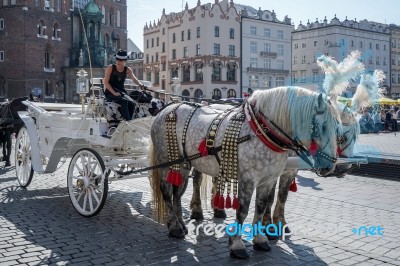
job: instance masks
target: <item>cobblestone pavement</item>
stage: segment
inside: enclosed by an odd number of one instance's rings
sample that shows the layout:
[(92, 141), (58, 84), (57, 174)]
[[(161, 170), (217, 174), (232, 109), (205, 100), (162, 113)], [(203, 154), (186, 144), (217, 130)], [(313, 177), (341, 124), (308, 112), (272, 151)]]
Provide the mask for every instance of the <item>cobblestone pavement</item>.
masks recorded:
[[(200, 264), (215, 265), (229, 264), (250, 265), (258, 264), (287, 265), (382, 265), (400, 265), (400, 182), (393, 179), (376, 179), (349, 175), (343, 178), (323, 178), (307, 171), (301, 171), (297, 177), (298, 192), (289, 194), (286, 210), (286, 218), (294, 234), (285, 240), (271, 241), (272, 248), (269, 252), (253, 251), (251, 242), (245, 242), (250, 255), (249, 259), (245, 261), (233, 260), (229, 256), (227, 235), (218, 235), (207, 236), (201, 229), (197, 236), (192, 229), (183, 241), (168, 238), (166, 226), (156, 223), (151, 217), (150, 201), (151, 197), (148, 179), (144, 178), (119, 181), (111, 183), (107, 201), (103, 209), (96, 217), (84, 218), (74, 210), (67, 194), (66, 181), (67, 164), (63, 165), (55, 174), (35, 175), (28, 189), (19, 188), (14, 167), (4, 169), (2, 161), (0, 172), (0, 265), (13, 265), (22, 264), (33, 265), (44, 264), (111, 265), (175, 264), (190, 265)], [(366, 236), (364, 230), (360, 235), (351, 232), (361, 226), (379, 226), (383, 228), (383, 236)], [(234, 222), (234, 213), (229, 210), (227, 220), (213, 219), (211, 210), (208, 205), (203, 223), (224, 224)], [(187, 224), (195, 224), (188, 219), (190, 214), (191, 181), (183, 200), (184, 216)], [(245, 222), (251, 223), (254, 206)]]

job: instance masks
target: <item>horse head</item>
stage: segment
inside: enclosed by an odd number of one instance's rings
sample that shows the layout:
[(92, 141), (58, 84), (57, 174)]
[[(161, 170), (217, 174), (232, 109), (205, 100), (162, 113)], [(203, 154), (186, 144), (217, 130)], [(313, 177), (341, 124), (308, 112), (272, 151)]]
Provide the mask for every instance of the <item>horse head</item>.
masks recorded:
[(10, 109), (12, 117), (17, 118), (15, 119), (19, 118), (18, 112), (21, 111), (25, 111), (27, 110), (27, 106), (22, 103), (22, 102), (27, 100), (29, 98), (27, 97), (20, 97), (22, 98), (17, 98), (12, 100), (10, 103)]

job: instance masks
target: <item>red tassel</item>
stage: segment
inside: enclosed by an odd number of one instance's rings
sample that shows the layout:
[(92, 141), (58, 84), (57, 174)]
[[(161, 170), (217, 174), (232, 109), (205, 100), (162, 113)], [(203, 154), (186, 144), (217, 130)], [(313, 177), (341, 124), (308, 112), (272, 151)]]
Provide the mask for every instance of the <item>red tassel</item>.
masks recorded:
[(236, 210), (240, 209), (239, 208), (239, 201), (237, 197), (236, 196), (235, 194), (234, 196), (232, 208)]
[(337, 149), (338, 156), (341, 156), (342, 154), (342, 150), (339, 146)]
[(290, 186), (290, 191), (293, 192), (297, 192), (297, 185), (295, 180), (293, 180)]
[(317, 143), (313, 140), (310, 145), (309, 152), (309, 153), (311, 156), (315, 156), (317, 152)]
[(213, 207), (217, 208), (219, 203), (219, 199), (220, 195), (219, 192), (215, 192), (217, 193), (215, 194), (212, 202), (213, 206)]
[(201, 152), (202, 156), (207, 156), (208, 154), (208, 149), (206, 145), (206, 139), (203, 139), (199, 145), (198, 150), (200, 154)]
[(232, 207), (231, 198), (229, 194), (228, 194), (226, 198), (225, 208), (226, 207), (228, 209)]
[(223, 195), (220, 195), (219, 199), (218, 208), (219, 209), (224, 209), (224, 199)]
[(183, 180), (182, 176), (180, 172), (175, 170), (169, 170), (168, 172), (166, 181), (172, 185), (177, 186), (181, 186), (183, 184)]
[(177, 186), (179, 186), (183, 185), (184, 181), (183, 183), (183, 178), (180, 172), (179, 171), (175, 171), (175, 181), (174, 185)]

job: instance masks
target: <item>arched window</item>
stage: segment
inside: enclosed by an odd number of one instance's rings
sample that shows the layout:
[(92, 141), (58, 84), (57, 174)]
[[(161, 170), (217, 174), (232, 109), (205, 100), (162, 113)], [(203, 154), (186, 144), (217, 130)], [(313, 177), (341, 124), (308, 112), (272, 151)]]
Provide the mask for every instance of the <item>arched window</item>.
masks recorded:
[[(190, 92), (186, 89), (182, 91), (182, 101), (186, 101), (189, 102), (190, 100)], [(191, 89), (193, 89), (192, 87)]]
[(212, 99), (216, 100), (220, 100), (222, 98), (221, 95), (221, 89), (220, 91), (217, 87), (215, 90), (214, 88), (212, 95)]
[(190, 82), (190, 65), (188, 64), (184, 65), (182, 67), (182, 77), (183, 77), (182, 81), (185, 82)]
[(196, 89), (195, 91), (194, 98), (195, 96), (195, 101), (200, 103), (201, 102), (203, 97), (203, 93), (201, 89)]
[(53, 34), (52, 39), (55, 40), (61, 40), (61, 34), (60, 36), (61, 31), (60, 27), (58, 23), (55, 23), (53, 27)]
[(214, 63), (213, 62), (212, 69), (212, 81), (220, 81), (221, 79), (221, 64), (218, 62)]
[(236, 66), (233, 64), (228, 64), (227, 67), (227, 81), (236, 81)]
[(227, 98), (236, 98), (236, 91), (232, 89), (229, 89), (227, 93)]
[(38, 31), (37, 33), (37, 37), (48, 37), (44, 34), (46, 34), (45, 29), (46, 31), (46, 27), (45, 24), (43, 20), (40, 20), (38, 23), (37, 27)]
[(196, 74), (195, 79), (197, 81), (202, 81), (203, 79), (203, 64), (199, 63), (198, 63), (194, 65), (195, 71), (195, 76)]

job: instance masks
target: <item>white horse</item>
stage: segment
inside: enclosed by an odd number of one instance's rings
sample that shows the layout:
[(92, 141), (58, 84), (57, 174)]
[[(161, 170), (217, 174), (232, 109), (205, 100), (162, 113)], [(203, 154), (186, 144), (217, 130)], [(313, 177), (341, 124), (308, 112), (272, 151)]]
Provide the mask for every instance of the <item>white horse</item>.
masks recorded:
[[(220, 113), (211, 112), (205, 107), (200, 108), (189, 104), (173, 104), (166, 107), (157, 115), (151, 129), (153, 164), (162, 166), (151, 173), (154, 204), (160, 219), (167, 212), (167, 223), (170, 237), (182, 238), (187, 231), (182, 218), (181, 197), (186, 187), (188, 174), (191, 166), (198, 171), (218, 178), (218, 191), (213, 197), (219, 199), (219, 208), (227, 203), (233, 190), (233, 205), (237, 210), (236, 220), (241, 225), (248, 214), (250, 200), (255, 189), (257, 206), (253, 223), (261, 222), (267, 203), (268, 193), (285, 169), (289, 148), (299, 148), (298, 141), (302, 143), (301, 147), (308, 147), (314, 156), (316, 172), (325, 176), (334, 170), (337, 157), (337, 134), (341, 131), (340, 117), (337, 111), (323, 95), (299, 87), (282, 87), (264, 91), (257, 91), (249, 98), (248, 102), (229, 113), (224, 118), (215, 119)], [(213, 139), (213, 148), (222, 150), (219, 156), (220, 164), (215, 156), (205, 156), (204, 151), (198, 153), (206, 137), (212, 135), (207, 133), (217, 120), (221, 120), (217, 126), (218, 131)], [(240, 258), (247, 258), (248, 255), (240, 235), (230, 236), (230, 247), (231, 255)], [(258, 235), (253, 238), (254, 249), (270, 250), (266, 236)], [(269, 135), (271, 131), (276, 131), (274, 136)]]

